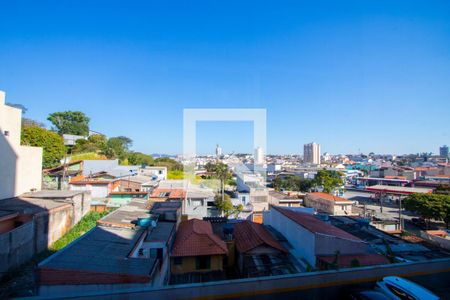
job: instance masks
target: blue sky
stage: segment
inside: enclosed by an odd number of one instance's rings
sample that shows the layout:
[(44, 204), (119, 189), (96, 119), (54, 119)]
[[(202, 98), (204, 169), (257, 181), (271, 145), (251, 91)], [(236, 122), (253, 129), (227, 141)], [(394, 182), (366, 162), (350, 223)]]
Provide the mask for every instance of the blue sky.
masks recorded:
[[(303, 143), (315, 141), (322, 145), (322, 150), (337, 153), (377, 152), (382, 153), (412, 153), (424, 151), (437, 152), (440, 145), (450, 143), (450, 1), (377, 1), (37, 1), (2, 1), (0, 24), (0, 89), (7, 92), (7, 101), (22, 104), (28, 108), (27, 117), (43, 121), (50, 112), (65, 110), (81, 110), (91, 118), (91, 128), (111, 136), (126, 135), (134, 139), (134, 150), (150, 153), (182, 153), (182, 114), (184, 108), (267, 108), (268, 153), (301, 153)], [(223, 123), (198, 124), (198, 153), (213, 153), (216, 142), (220, 143), (226, 151), (251, 152), (252, 126), (247, 123)]]

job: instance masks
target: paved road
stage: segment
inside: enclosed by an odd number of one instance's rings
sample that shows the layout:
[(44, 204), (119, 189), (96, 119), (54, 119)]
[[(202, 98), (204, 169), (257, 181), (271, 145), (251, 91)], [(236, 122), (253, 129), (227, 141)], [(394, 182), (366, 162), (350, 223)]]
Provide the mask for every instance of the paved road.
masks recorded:
[[(366, 204), (366, 209), (374, 212), (374, 216), (380, 219), (387, 220), (398, 220), (399, 215), (398, 210), (398, 205), (394, 203), (383, 202), (383, 206), (382, 211), (377, 199), (371, 198), (373, 194), (369, 192), (359, 191), (348, 191), (344, 194), (344, 198), (354, 201), (358, 201), (360, 205)], [(408, 211), (402, 210), (402, 219), (408, 220), (416, 216), (412, 213)]]

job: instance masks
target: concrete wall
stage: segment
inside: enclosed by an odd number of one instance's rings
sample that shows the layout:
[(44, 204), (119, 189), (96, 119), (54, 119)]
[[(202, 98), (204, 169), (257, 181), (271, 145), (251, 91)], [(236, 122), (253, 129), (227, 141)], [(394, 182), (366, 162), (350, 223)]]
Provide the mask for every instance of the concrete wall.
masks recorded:
[(49, 246), (60, 238), (72, 228), (74, 224), (74, 212), (72, 204), (66, 204), (66, 205), (47, 211), (39, 213), (34, 216), (35, 228), (36, 250), (35, 248), (36, 253), (46, 250)]
[(34, 254), (34, 230), (35, 232), (34, 223), (32, 220), (20, 226), (0, 235), (0, 278), (10, 269), (18, 267), (22, 264), (30, 259)]
[[(211, 299), (256, 299), (260, 300), (281, 297), (285, 299), (340, 299), (347, 295), (349, 289), (372, 288), (375, 282), (386, 276), (399, 276), (406, 277), (431, 290), (447, 289), (450, 276), (450, 259), (443, 259), (433, 261), (396, 264), (369, 267), (355, 268), (337, 271), (331, 271), (304, 273), (289, 275), (223, 281), (217, 282), (180, 285), (157, 289), (129, 289), (120, 293), (113, 294), (99, 285), (96, 292), (90, 295), (86, 293), (80, 295), (80, 288), (77, 295), (73, 291), (74, 286), (60, 286), (43, 295), (50, 295), (54, 297), (66, 297), (75, 295), (79, 298), (99, 300), (106, 299), (190, 299), (194, 298)], [(42, 286), (39, 291), (44, 291), (48, 287)]]
[(1, 156), (0, 163), (0, 199), (10, 198), (28, 192), (33, 189), (41, 190), (42, 174), (42, 148), (21, 146), (20, 144), (21, 132), (21, 126), (22, 110), (5, 105), (5, 93), (0, 90), (0, 152)]
[(315, 251), (316, 255), (334, 255), (338, 250), (341, 255), (345, 255), (358, 254), (368, 253), (368, 244), (363, 242), (359, 242), (326, 235), (316, 234), (316, 240)]
[(275, 209), (271, 209), (270, 211), (264, 213), (263, 222), (266, 225), (270, 225), (282, 234), (289, 242), (293, 248), (292, 253), (296, 259), (300, 261), (302, 259), (306, 260), (313, 268), (316, 264), (315, 251), (315, 235), (309, 231), (299, 225), (290, 219), (286, 217)]

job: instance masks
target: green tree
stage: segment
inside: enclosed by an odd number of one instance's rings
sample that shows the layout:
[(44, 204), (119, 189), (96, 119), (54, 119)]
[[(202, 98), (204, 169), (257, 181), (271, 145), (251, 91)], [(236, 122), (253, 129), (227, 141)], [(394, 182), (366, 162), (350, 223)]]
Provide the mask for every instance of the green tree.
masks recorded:
[(63, 139), (56, 133), (45, 129), (38, 126), (26, 126), (22, 128), (21, 141), (22, 145), (42, 147), (43, 149), (43, 168), (50, 168), (56, 166), (60, 164), (60, 160), (64, 157), (65, 152), (65, 148)]
[(278, 191), (282, 190), (309, 192), (313, 185), (313, 181), (310, 179), (305, 179), (298, 176), (292, 175), (287, 175), (289, 176), (278, 177), (274, 179), (273, 183), (274, 189)]
[(416, 212), (429, 222), (432, 219), (437, 220), (441, 220), (445, 222), (447, 228), (449, 227), (450, 215), (450, 195), (440, 194), (410, 194), (404, 201), (405, 209)]
[(230, 197), (227, 195), (226, 194), (224, 195), (217, 194), (215, 197), (215, 204), (218, 209), (222, 215), (223, 214), (225, 217), (229, 217), (234, 211), (235, 210), (231, 201)]
[(106, 146), (104, 150), (104, 154), (109, 158), (118, 158), (122, 161), (124, 161), (128, 156), (128, 151), (132, 144), (132, 140), (130, 138), (123, 136), (120, 136), (116, 137), (112, 137), (107, 141)]
[(65, 111), (63, 112), (57, 112), (50, 114), (47, 120), (53, 124), (54, 128), (60, 135), (64, 134), (68, 134), (86, 136), (89, 134), (89, 124), (90, 120), (83, 112), (77, 111)]
[(142, 165), (151, 166), (154, 162), (153, 157), (150, 155), (145, 154), (138, 152), (130, 152), (128, 156), (128, 161), (130, 165)]
[(175, 160), (171, 158), (167, 157), (163, 157), (159, 158), (156, 158), (153, 165), (156, 166), (163, 166), (167, 167), (168, 171), (183, 170), (183, 165)]
[(314, 179), (314, 183), (316, 186), (320, 186), (322, 187), (324, 192), (328, 193), (332, 193), (335, 189), (343, 185), (344, 183), (342, 178), (343, 174), (341, 172), (324, 170), (319, 170), (317, 174)]
[(450, 195), (450, 185), (448, 184), (442, 184), (438, 186), (434, 191), (435, 194), (441, 194)]

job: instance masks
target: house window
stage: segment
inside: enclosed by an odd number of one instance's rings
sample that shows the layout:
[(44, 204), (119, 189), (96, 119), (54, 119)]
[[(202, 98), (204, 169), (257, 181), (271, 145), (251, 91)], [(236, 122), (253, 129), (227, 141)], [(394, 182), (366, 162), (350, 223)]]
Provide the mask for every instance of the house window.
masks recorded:
[(175, 257), (174, 260), (174, 265), (182, 265), (182, 257)]
[(158, 173), (159, 174), (161, 175), (163, 173), (162, 170), (159, 170)]
[(200, 256), (196, 257), (196, 268), (197, 270), (210, 269), (210, 267), (211, 261), (210, 256)]
[(194, 207), (201, 206), (202, 206), (202, 200), (192, 200), (191, 202)]
[(341, 207), (341, 210), (345, 210), (345, 206), (343, 204)]
[(9, 136), (10, 132), (8, 131), (4, 131), (4, 135), (7, 136)]

